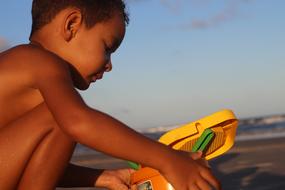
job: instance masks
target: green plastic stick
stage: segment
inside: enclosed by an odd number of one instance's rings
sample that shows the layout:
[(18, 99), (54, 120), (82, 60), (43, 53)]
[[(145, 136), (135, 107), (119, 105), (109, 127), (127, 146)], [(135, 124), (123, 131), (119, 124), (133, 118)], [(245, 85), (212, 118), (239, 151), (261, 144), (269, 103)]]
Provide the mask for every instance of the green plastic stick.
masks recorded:
[(204, 152), (208, 146), (211, 142), (215, 135), (215, 133), (210, 129), (205, 129), (202, 134), (199, 138), (197, 142), (195, 144), (192, 149), (192, 153), (193, 152), (201, 151)]
[(127, 161), (129, 166), (133, 169), (135, 170), (139, 170), (140, 166), (140, 165), (134, 162), (128, 161)]

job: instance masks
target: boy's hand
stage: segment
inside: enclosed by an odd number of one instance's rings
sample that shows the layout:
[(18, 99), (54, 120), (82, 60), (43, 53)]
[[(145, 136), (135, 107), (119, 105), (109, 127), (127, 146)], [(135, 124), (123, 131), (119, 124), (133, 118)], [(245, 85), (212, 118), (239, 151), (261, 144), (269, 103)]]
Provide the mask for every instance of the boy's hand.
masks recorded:
[(94, 183), (95, 187), (103, 187), (112, 190), (129, 190), (130, 188), (130, 177), (133, 172), (135, 172), (134, 170), (130, 169), (120, 169), (118, 170), (105, 170), (100, 176), (97, 180), (95, 184)]
[(193, 152), (189, 153), (187, 152), (183, 153), (186, 154), (192, 158), (192, 159), (197, 161), (198, 162), (202, 165), (203, 165), (208, 168), (211, 168), (208, 162), (208, 161), (203, 158), (202, 159), (203, 153), (202, 151), (197, 151), (199, 152)]
[(215, 189), (220, 190), (221, 186), (219, 182), (213, 175), (210, 170), (209, 165), (201, 158), (202, 154), (201, 152), (191, 153), (189, 159), (189, 153), (182, 152), (177, 150), (177, 157), (173, 158), (170, 164), (163, 169), (162, 173), (169, 182), (173, 185), (174, 189), (179, 190), (211, 190), (213, 186)]

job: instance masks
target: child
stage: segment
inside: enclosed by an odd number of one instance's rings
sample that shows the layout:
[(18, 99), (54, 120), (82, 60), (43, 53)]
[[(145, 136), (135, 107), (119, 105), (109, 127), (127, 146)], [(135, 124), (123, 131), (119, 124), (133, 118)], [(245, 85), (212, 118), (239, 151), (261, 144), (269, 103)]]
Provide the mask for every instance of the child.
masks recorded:
[(69, 164), (76, 141), (89, 147), (116, 157), (137, 162), (155, 168), (160, 171), (176, 190), (207, 190), (213, 187), (220, 190), (220, 185), (209, 169), (201, 159), (201, 152), (190, 155), (170, 148), (147, 138), (139, 134), (119, 121), (106, 114), (87, 106), (74, 88), (86, 91), (91, 83), (102, 78), (104, 73), (112, 70), (111, 55), (118, 48), (124, 37), (126, 24), (128, 20), (124, 3), (120, 0), (34, 0), (32, 10), (33, 23), (30, 39), (30, 44), (20, 45), (0, 54), (0, 190), (51, 190), (58, 186), (64, 187), (93, 186), (104, 187), (115, 190), (128, 189), (129, 185), (130, 172), (126, 169), (112, 171), (108, 170), (102, 171)]

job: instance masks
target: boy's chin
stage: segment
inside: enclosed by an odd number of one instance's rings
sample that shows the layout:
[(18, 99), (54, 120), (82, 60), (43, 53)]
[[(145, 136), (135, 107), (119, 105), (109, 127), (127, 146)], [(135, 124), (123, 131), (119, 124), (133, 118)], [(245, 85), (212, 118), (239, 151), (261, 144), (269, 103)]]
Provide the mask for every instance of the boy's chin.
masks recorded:
[(89, 87), (89, 85), (85, 86), (74, 86), (79, 90), (84, 91), (88, 89)]
[(83, 82), (85, 83), (81, 82), (80, 84), (75, 84), (75, 87), (78, 89), (83, 91), (88, 89), (90, 85), (90, 83), (88, 82)]
[(81, 81), (80, 83), (75, 84), (75, 87), (78, 89), (83, 91), (88, 89), (90, 86), (90, 85), (94, 84), (97, 80), (93, 80), (89, 81), (90, 80), (83, 80), (85, 81)]

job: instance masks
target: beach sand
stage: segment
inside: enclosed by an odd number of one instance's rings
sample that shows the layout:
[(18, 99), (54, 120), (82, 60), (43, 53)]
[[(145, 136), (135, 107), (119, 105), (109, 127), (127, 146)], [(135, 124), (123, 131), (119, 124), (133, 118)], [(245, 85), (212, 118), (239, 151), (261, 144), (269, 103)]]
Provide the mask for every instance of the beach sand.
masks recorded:
[[(225, 154), (209, 162), (214, 172), (221, 182), (224, 190), (285, 190), (285, 138), (278, 138), (274, 139), (267, 139), (236, 142), (233, 148)], [(72, 160), (75, 164), (98, 168), (118, 168), (127, 167), (126, 162), (118, 159), (113, 158), (100, 154), (94, 152), (94, 154), (73, 156)], [(75, 190), (93, 190), (96, 188), (71, 188)], [(57, 190), (64, 190), (69, 188), (57, 188)]]

